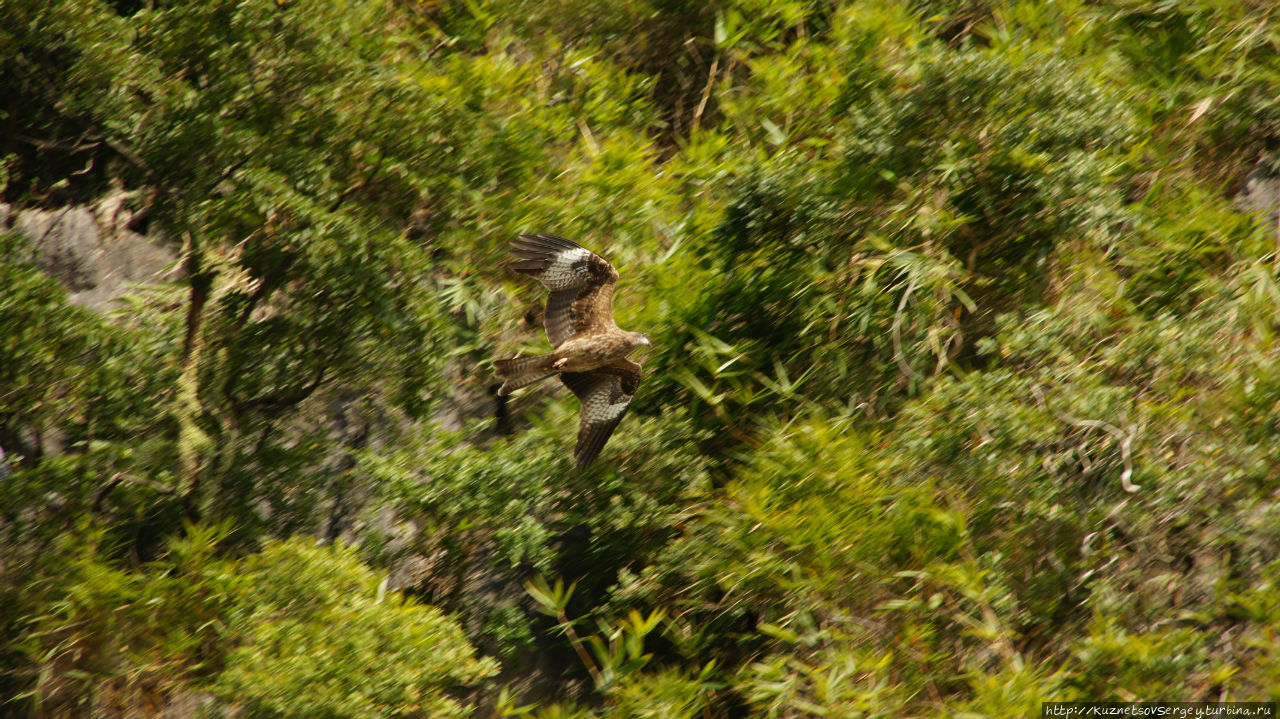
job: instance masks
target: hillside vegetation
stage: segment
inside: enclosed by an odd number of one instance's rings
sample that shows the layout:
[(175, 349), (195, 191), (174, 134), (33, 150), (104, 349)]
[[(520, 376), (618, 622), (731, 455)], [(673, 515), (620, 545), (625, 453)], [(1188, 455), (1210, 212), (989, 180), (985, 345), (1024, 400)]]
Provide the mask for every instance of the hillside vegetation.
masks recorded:
[[(1280, 12), (1248, 0), (713, 0), (205, 0), (0, 0), (0, 448), (0, 715), (19, 717), (788, 717), (1029, 717), (1048, 700), (1280, 700)], [(620, 270), (617, 322), (653, 339), (637, 401), (593, 468), (572, 469), (578, 401), (552, 385), (499, 402), (489, 360), (543, 349), (540, 287), (508, 270), (507, 243), (519, 233), (563, 234), (601, 253)], [(39, 260), (39, 241), (4, 219), (26, 210), (99, 206), (110, 197), (129, 226), (180, 258), (166, 282), (134, 285), (104, 313), (81, 305)]]

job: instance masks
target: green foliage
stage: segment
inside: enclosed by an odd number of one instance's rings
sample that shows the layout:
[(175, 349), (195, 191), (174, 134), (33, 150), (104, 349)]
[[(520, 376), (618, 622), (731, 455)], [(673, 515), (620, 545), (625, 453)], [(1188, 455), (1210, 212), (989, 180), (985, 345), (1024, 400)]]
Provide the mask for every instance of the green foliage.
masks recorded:
[[(513, 438), (476, 447), (447, 434), (405, 440), (399, 453), (366, 456), (361, 465), (391, 504), (420, 525), (410, 545), (387, 535), (382, 556), (389, 561), (412, 555), (435, 557), (418, 581), (418, 589), (437, 603), (448, 605), (479, 626), (504, 656), (515, 657), (536, 640), (529, 621), (536, 608), (511, 596), (477, 605), (467, 600), (476, 587), (503, 582), (517, 592), (533, 571), (582, 577), (582, 593), (595, 603), (626, 565), (642, 562), (672, 534), (684, 516), (683, 503), (706, 492), (705, 463), (693, 454), (695, 435), (684, 425), (631, 418), (636, 434), (617, 437), (609, 446), (618, 452), (618, 467), (598, 465), (582, 476), (571, 471), (571, 448), (562, 428), (575, 426), (576, 416), (565, 403), (554, 406), (534, 428)], [(641, 470), (651, 481), (635, 481)]]
[(887, 657), (878, 657), (849, 649), (842, 651), (826, 651), (807, 661), (790, 654), (774, 655), (745, 667), (739, 680), (745, 698), (752, 703), (761, 717), (791, 717), (798, 713), (838, 717), (879, 717), (900, 716), (908, 698), (901, 695), (901, 689), (888, 674), (890, 663)]
[[(429, 117), (448, 124), (453, 116), (422, 83), (387, 68), (389, 9), (375, 2), (352, 13), (331, 4), (207, 3), (197, 8), (149, 8), (126, 18), (91, 2), (59, 2), (18, 4), (29, 20), (9, 26), (7, 42), (19, 48), (56, 38), (67, 47), (56, 57), (17, 55), (10, 60), (27, 103), (54, 110), (110, 151), (127, 186), (144, 185), (150, 221), (183, 243), (188, 302), (181, 358), (183, 391), (173, 395), (184, 499), (207, 513), (246, 515), (228, 496), (271, 491), (253, 486), (252, 476), (263, 472), (252, 449), (267, 442), (283, 416), (325, 384), (395, 382), (388, 399), (420, 412), (421, 394), (439, 356), (429, 345), (433, 303), (422, 284), (404, 280), (422, 261), (420, 249), (403, 235), (412, 211), (447, 182), (437, 165), (451, 150), (448, 137), (410, 118)], [(20, 174), (10, 180), (14, 190), (39, 179)]]
[(189, 526), (189, 536), (171, 542), (166, 557), (139, 571), (121, 568), (102, 552), (98, 537), (56, 578), (46, 578), (43, 588), (50, 596), (43, 615), (32, 617), (25, 651), (38, 665), (39, 677), (30, 699), (40, 712), (132, 713), (161, 703), (176, 693), (210, 688), (248, 716), (370, 717), (391, 715), (464, 716), (466, 708), (446, 692), (473, 683), (494, 672), (490, 660), (477, 660), (460, 629), (438, 610), (413, 603), (379, 585), (378, 577), (345, 548), (316, 548), (301, 540), (275, 543), (241, 561), (218, 558), (215, 552), (227, 529)]
[(151, 705), (219, 668), (225, 647), (234, 638), (228, 622), (243, 591), (243, 580), (231, 566), (214, 558), (214, 549), (224, 530), (193, 528), (189, 539), (171, 542), (169, 554), (148, 571), (133, 571), (117, 566), (108, 558), (100, 533), (85, 536), (86, 546), (55, 574), (27, 585), (29, 590), (41, 591), (46, 601), (39, 615), (29, 617), (24, 651), (38, 677), (29, 698), (36, 710), (53, 713), (115, 713)]
[(246, 716), (299, 717), (468, 716), (467, 707), (448, 694), (450, 688), (473, 684), (496, 671), (491, 660), (477, 660), (459, 627), (433, 607), (420, 606), (386, 589), (350, 550), (316, 548), (293, 542), (274, 545), (247, 559), (245, 569), (254, 591), (248, 598), (246, 643), (232, 650), (214, 689), (229, 700), (243, 703)]
[(698, 677), (691, 677), (677, 671), (669, 670), (655, 675), (644, 675), (624, 684), (611, 694), (612, 708), (617, 715), (647, 719), (694, 719), (704, 713), (709, 706), (706, 683)]
[(173, 382), (174, 343), (165, 326), (147, 326), (142, 322), (120, 325), (70, 303), (64, 288), (25, 261), (31, 248), (14, 235), (0, 235), (0, 281), (7, 288), (0, 299), (0, 351), (7, 358), (0, 370), (0, 438), (14, 481), (0, 484), (0, 507), (6, 517), (29, 516), (24, 522), (5, 522), (0, 529), (16, 556), (40, 552), (71, 517), (100, 511), (127, 525), (150, 506), (164, 512), (165, 497), (172, 493), (167, 469), (173, 458), (172, 446), (154, 436), (168, 430), (167, 418), (151, 400)]
[(665, 611), (658, 610), (646, 616), (632, 610), (627, 617), (610, 622), (598, 617), (596, 621), (598, 632), (581, 635), (575, 627), (579, 623), (568, 616), (567, 610), (576, 585), (565, 586), (560, 578), (552, 585), (539, 575), (525, 583), (526, 592), (536, 601), (539, 610), (555, 619), (557, 628), (569, 641), (594, 682), (596, 690), (604, 695), (611, 711), (626, 716), (649, 717), (693, 717), (709, 708), (711, 695), (718, 685), (708, 680), (715, 672), (715, 663), (709, 661), (695, 677), (671, 670), (655, 673), (643, 672), (654, 656), (645, 650), (645, 639), (665, 620)]
[[(674, 348), (660, 359), (703, 355), (708, 346), (717, 349), (704, 362), (669, 373), (692, 403), (739, 433), (731, 418), (780, 402), (792, 409), (814, 401), (880, 414), (953, 362), (972, 367), (980, 338), (990, 335), (997, 314), (1045, 296), (1044, 273), (1058, 246), (1108, 232), (1125, 217), (1114, 179), (1127, 159), (1116, 148), (1132, 139), (1132, 121), (1118, 99), (1066, 61), (1025, 51), (1005, 55), (921, 51), (908, 65), (842, 58), (843, 88), (820, 107), (826, 136), (816, 154), (812, 137), (787, 144), (741, 183), (704, 255), (723, 277), (681, 315), (687, 330), (663, 343)], [(873, 31), (857, 42), (875, 43)]]

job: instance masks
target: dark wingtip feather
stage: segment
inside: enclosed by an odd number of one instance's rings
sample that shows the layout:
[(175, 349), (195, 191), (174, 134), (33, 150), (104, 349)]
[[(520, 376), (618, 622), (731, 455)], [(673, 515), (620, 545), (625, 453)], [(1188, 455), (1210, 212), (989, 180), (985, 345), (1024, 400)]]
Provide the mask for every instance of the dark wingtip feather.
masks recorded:
[(601, 446), (590, 450), (586, 447), (575, 453), (575, 468), (580, 471), (586, 469), (594, 463), (603, 447)]
[(561, 253), (586, 249), (571, 241), (552, 235), (520, 235), (518, 239), (510, 243), (510, 253), (519, 260), (509, 265), (514, 271), (535, 275), (549, 267)]
[(554, 253), (565, 250), (584, 249), (579, 244), (561, 237), (550, 235), (520, 235), (518, 240), (511, 242), (512, 247), (523, 249), (548, 251)]
[(590, 465), (596, 460), (611, 437), (614, 430), (622, 420), (621, 414), (615, 421), (609, 423), (608, 427), (598, 427), (588, 434), (585, 440), (575, 451), (575, 458), (578, 468), (582, 469)]
[(523, 260), (519, 262), (514, 262), (509, 265), (513, 270), (520, 272), (527, 272), (537, 274), (547, 269), (549, 262), (542, 260)]

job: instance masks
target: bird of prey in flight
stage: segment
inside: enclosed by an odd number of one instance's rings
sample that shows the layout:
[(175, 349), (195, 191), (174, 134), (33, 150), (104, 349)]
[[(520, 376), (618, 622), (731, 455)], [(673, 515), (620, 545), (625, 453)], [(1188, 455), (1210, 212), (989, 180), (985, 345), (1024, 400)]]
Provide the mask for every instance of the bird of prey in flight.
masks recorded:
[(611, 303), (618, 274), (607, 260), (571, 241), (550, 235), (522, 235), (512, 245), (512, 254), (518, 259), (510, 267), (540, 281), (549, 291), (544, 316), (545, 331), (553, 348), (551, 353), (494, 361), (496, 376), (504, 381), (499, 396), (556, 374), (581, 401), (580, 422), (575, 458), (578, 469), (585, 468), (596, 458), (625, 413), (634, 396), (641, 377), (641, 365), (626, 356), (639, 347), (652, 344), (644, 334), (620, 329), (613, 320)]

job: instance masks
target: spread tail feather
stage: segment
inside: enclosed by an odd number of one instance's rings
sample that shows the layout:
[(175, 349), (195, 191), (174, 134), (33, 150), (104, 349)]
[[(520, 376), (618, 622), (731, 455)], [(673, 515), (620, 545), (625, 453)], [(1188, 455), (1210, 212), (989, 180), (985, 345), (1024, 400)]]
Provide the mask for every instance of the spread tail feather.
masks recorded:
[(506, 395), (515, 390), (526, 386), (556, 374), (553, 365), (555, 358), (552, 353), (501, 360), (495, 360), (493, 364), (497, 377), (505, 381), (497, 393), (500, 395)]

